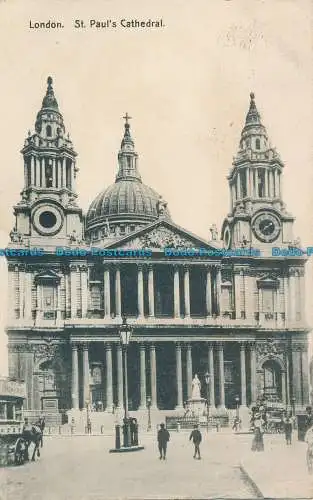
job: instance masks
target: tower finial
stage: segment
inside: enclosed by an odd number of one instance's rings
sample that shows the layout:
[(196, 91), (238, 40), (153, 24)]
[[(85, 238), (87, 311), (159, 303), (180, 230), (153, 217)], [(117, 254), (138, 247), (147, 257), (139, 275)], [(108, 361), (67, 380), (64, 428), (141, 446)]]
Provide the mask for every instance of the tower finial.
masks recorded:
[(51, 88), (53, 83), (53, 80), (51, 76), (50, 75), (47, 79), (47, 83), (49, 88)]
[(252, 102), (255, 98), (255, 96), (254, 92), (250, 92), (250, 98)]
[(123, 115), (123, 119), (125, 119), (125, 125), (129, 125), (128, 121), (131, 119), (132, 119), (132, 117), (128, 115), (127, 111), (124, 117)]

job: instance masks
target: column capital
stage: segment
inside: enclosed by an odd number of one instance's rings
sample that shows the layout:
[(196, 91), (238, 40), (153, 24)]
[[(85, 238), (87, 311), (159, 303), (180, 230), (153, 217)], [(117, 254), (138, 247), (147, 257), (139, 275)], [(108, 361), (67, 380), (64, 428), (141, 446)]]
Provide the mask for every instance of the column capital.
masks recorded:
[(210, 349), (214, 349), (215, 345), (216, 347), (216, 342), (207, 342), (207, 347)]
[(148, 270), (149, 271), (153, 271), (154, 269), (154, 265), (150, 263), (148, 264), (146, 264), (146, 266)]
[(173, 268), (175, 272), (179, 272), (179, 270), (181, 266), (180, 264), (175, 263), (174, 265), (173, 263)]
[(219, 341), (215, 344), (217, 345), (217, 349), (220, 351), (223, 351), (225, 346), (225, 342), (221, 341)]
[(84, 351), (88, 350), (89, 346), (89, 342), (85, 342), (87, 341), (84, 342), (81, 344)]
[(71, 272), (73, 272), (77, 271), (78, 267), (76, 266), (78, 265), (70, 264), (69, 268)]
[(248, 341), (241, 341), (239, 342), (240, 348), (240, 350), (245, 350), (246, 346), (248, 345)]
[(112, 343), (110, 342), (104, 342), (104, 345), (105, 349), (110, 350), (112, 349)]
[(146, 344), (147, 343), (143, 341), (139, 341), (138, 343), (139, 345), (139, 349), (141, 350), (145, 350)]
[(142, 263), (136, 263), (137, 269), (139, 271), (143, 271), (145, 265)]
[(185, 273), (190, 271), (190, 266), (191, 268), (190, 264), (183, 264), (183, 268), (184, 272)]
[(249, 341), (248, 344), (249, 348), (251, 351), (255, 351), (256, 349), (256, 342), (254, 341)]
[(74, 350), (78, 350), (79, 344), (78, 342), (72, 342), (71, 345), (71, 349)]
[(182, 343), (180, 341), (176, 341), (175, 343), (175, 347), (176, 349), (179, 348), (181, 349), (182, 347)]

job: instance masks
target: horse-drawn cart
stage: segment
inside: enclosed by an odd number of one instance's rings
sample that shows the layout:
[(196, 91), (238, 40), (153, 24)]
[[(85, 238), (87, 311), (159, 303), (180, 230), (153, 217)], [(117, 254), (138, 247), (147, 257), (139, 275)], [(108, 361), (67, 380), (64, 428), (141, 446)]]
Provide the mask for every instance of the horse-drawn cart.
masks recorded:
[(26, 395), (25, 384), (22, 382), (5, 378), (0, 378), (0, 466), (15, 465), (21, 465), (25, 462), (26, 454), (26, 442), (22, 435), (23, 424), (22, 420), (23, 410), (23, 401)]

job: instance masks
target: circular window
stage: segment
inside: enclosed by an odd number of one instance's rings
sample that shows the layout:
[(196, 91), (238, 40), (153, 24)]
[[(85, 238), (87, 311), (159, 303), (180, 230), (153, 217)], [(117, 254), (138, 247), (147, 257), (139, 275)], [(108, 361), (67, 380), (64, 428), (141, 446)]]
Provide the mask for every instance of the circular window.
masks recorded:
[(42, 227), (47, 228), (51, 228), (56, 224), (57, 220), (56, 215), (53, 213), (49, 211), (45, 211), (40, 214), (39, 221)]
[(32, 219), (34, 225), (39, 234), (44, 235), (48, 235), (50, 236), (56, 234), (61, 228), (63, 224), (63, 215), (59, 209), (51, 204), (46, 205), (37, 207), (33, 214)]

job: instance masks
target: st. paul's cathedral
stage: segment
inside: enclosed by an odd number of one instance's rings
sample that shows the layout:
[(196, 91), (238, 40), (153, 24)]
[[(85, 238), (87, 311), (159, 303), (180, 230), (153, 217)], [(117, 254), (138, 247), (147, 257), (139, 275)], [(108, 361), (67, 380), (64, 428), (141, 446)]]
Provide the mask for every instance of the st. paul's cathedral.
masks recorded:
[[(237, 396), (242, 407), (251, 406), (260, 395), (288, 406), (292, 400), (298, 412), (309, 402), (307, 327), (304, 314), (304, 283), (305, 257), (272, 257), (272, 246), (289, 249), (296, 245), (293, 234), (294, 218), (286, 209), (281, 192), (284, 165), (276, 149), (271, 146), (252, 93), (239, 144), (228, 178), (230, 207), (219, 233), (213, 225), (207, 241), (176, 224), (171, 217), (168, 205), (154, 189), (144, 184), (140, 175), (139, 160), (126, 116), (115, 181), (96, 195), (85, 215), (80, 208), (76, 189), (77, 155), (64, 123), (49, 76), (47, 90), (36, 118), (34, 133), (29, 132), (21, 152), (24, 164), (24, 183), (20, 199), (14, 207), (15, 224), (11, 232), (8, 248), (24, 250), (24, 256), (8, 256), (9, 287), (8, 296), (9, 312), (7, 325), (9, 360), (9, 376), (27, 381), (26, 409), (36, 412), (57, 412), (61, 410), (75, 410), (97, 403), (106, 413), (123, 406), (122, 350), (118, 333), (124, 316), (133, 331), (128, 351), (128, 394), (130, 410), (145, 409), (148, 397), (153, 409), (180, 410), (190, 395), (193, 376), (197, 373), (202, 385), (202, 396), (206, 397), (205, 374), (209, 372), (209, 405), (213, 413), (233, 408)], [(260, 255), (249, 254), (224, 256), (222, 249), (259, 249)], [(175, 249), (205, 249), (201, 254), (186, 255), (182, 251), (167, 257), (164, 247)], [(43, 249), (37, 256), (28, 256), (26, 249)], [(56, 246), (74, 250), (62, 255), (56, 253)]]

